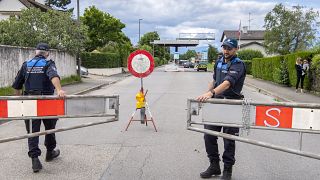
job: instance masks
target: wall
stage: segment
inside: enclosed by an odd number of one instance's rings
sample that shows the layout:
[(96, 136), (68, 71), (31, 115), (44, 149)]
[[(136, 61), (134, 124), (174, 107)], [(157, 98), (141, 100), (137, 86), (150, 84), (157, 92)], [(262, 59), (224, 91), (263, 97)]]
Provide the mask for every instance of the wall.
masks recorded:
[(21, 9), (26, 8), (19, 0), (1, 0), (0, 3), (0, 21), (8, 18), (15, 13), (17, 13), (21, 11)]
[[(23, 48), (19, 47), (7, 46), (0, 45), (0, 88), (2, 87), (11, 86), (12, 82), (13, 82), (16, 75), (24, 61), (28, 60), (33, 58), (35, 54), (35, 48)], [(50, 50), (50, 54), (49, 59), (53, 59), (55, 62), (57, 67), (58, 73), (61, 77), (67, 77), (72, 75), (76, 75), (76, 60), (75, 56), (73, 56), (65, 52), (61, 51), (54, 50)]]

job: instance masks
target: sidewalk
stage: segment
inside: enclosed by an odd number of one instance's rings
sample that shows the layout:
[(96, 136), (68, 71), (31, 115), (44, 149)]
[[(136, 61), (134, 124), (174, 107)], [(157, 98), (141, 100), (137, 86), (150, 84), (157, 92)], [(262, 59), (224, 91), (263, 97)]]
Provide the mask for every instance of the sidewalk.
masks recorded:
[(122, 80), (123, 79), (131, 75), (127, 73), (120, 73), (122, 74), (117, 74), (110, 76), (101, 76), (89, 74), (89, 76), (85, 77), (82, 78), (82, 82), (73, 84), (66, 85), (61, 88), (65, 91), (66, 91), (66, 94), (69, 95), (79, 95), (84, 94), (91, 91), (98, 89), (104, 86), (112, 84)]
[(307, 92), (305, 93), (297, 93), (295, 92), (295, 88), (290, 87), (286, 87), (275, 83), (259, 79), (252, 78), (254, 77), (250, 75), (246, 75), (245, 85), (252, 87), (259, 90), (259, 92), (272, 96), (276, 98), (281, 101), (293, 102), (304, 103), (320, 103), (320, 97)]

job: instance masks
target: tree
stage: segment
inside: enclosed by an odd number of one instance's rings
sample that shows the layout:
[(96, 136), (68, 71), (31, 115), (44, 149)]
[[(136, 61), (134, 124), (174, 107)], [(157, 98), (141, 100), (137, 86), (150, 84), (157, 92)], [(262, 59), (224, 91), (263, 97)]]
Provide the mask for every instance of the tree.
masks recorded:
[(125, 26), (119, 19), (115, 18), (108, 13), (105, 13), (99, 10), (94, 6), (91, 7), (87, 8), (86, 7), (83, 17), (81, 17), (81, 19), (84, 24), (88, 26), (88, 35), (89, 41), (86, 42), (86, 49), (87, 51), (91, 51), (104, 46), (109, 42), (111, 41), (119, 43), (129, 38), (123, 37), (125, 36), (122, 32), (122, 30)]
[(252, 60), (254, 58), (262, 58), (263, 56), (264, 55), (260, 52), (262, 51), (250, 49), (241, 49), (243, 50), (239, 50), (237, 54), (238, 57), (242, 60)]
[(212, 46), (213, 45), (209, 45), (208, 52), (208, 62), (211, 63), (217, 59), (218, 57), (218, 52), (217, 48)]
[(273, 53), (286, 54), (300, 50), (304, 50), (308, 48), (312, 43), (315, 38), (316, 29), (315, 28), (317, 25), (316, 18), (319, 17), (319, 13), (317, 11), (313, 11), (313, 9), (304, 10), (302, 6), (295, 6), (291, 9), (287, 8), (281, 4), (279, 4), (274, 7), (272, 11), (268, 13), (264, 19), (265, 23), (264, 27), (266, 28), (265, 39), (265, 43), (268, 53)]
[(185, 54), (184, 58), (189, 60), (190, 59), (193, 57), (197, 57), (197, 54), (195, 50), (191, 50), (189, 49)]
[(158, 45), (154, 45), (149, 42), (153, 42), (155, 40), (160, 40), (160, 38), (157, 32), (155, 31), (153, 32), (149, 32), (144, 34), (141, 38), (138, 44), (139, 44), (140, 47), (144, 45), (147, 45), (151, 47), (154, 47), (154, 55), (155, 57), (159, 57), (160, 59), (164, 59), (169, 60), (170, 58), (170, 54), (168, 48), (163, 47)]
[(86, 39), (85, 35), (87, 30), (81, 23), (80, 28), (78, 26), (72, 18), (72, 14), (68, 12), (64, 12), (52, 10), (50, 10), (47, 12), (42, 12), (37, 8), (29, 8), (21, 11), (20, 18), (12, 17), (7, 20), (0, 21), (0, 44), (4, 44), (8, 45), (30, 47), (34, 47), (40, 42), (46, 42), (53, 48), (74, 52), (79, 48), (80, 50), (83, 46), (83, 44)]
[(57, 8), (62, 8), (60, 9), (66, 10), (67, 8), (66, 6), (70, 4), (71, 2), (71, 0), (45, 0), (45, 4), (48, 6), (53, 7), (53, 6)]
[(142, 45), (146, 45), (151, 46), (153, 45), (149, 42), (153, 42), (155, 40), (160, 40), (160, 38), (157, 32), (155, 31), (153, 32), (148, 32), (143, 35), (138, 43), (138, 44), (142, 46)]

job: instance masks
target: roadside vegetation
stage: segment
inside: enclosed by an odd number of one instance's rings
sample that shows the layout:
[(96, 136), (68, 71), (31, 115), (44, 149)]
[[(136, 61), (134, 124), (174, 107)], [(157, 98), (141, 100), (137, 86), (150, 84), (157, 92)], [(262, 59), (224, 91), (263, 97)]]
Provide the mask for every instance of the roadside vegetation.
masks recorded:
[[(78, 83), (81, 82), (81, 78), (80, 77), (76, 75), (72, 75), (72, 76), (64, 78), (61, 79), (61, 85), (64, 86), (70, 84)], [(10, 87), (3, 87), (5, 88), (0, 88), (0, 96), (10, 96), (14, 95), (14, 89)]]

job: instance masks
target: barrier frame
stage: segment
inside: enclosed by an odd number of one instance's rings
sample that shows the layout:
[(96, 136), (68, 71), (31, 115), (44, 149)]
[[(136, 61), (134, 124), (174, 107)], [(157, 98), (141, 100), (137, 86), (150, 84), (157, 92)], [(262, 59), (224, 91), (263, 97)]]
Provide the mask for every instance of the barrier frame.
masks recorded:
[[(320, 160), (320, 155), (318, 154), (302, 151), (303, 133), (320, 134), (320, 130), (293, 129), (285, 128), (278, 128), (258, 126), (247, 124), (237, 124), (205, 122), (201, 122), (193, 121), (192, 118), (193, 115), (191, 105), (198, 102), (199, 112), (201, 108), (201, 105), (206, 103), (213, 104), (242, 105), (244, 109), (247, 100), (241, 100), (219, 99), (211, 99), (204, 102), (200, 102), (194, 99), (188, 99), (187, 104), (187, 130), (198, 132), (228, 139), (250, 144), (267, 148), (298, 155), (311, 158)], [(270, 130), (292, 132), (298, 132), (300, 136), (299, 141), (299, 150), (281, 146), (277, 145), (247, 138), (232, 135), (202, 128), (195, 127), (192, 125), (212, 125), (230, 127), (236, 127), (244, 129), (255, 129)], [(250, 106), (280, 106), (296, 108), (305, 108), (320, 109), (320, 104), (315, 104), (284, 102), (275, 102), (271, 103), (257, 102), (250, 102)]]
[[(119, 95), (108, 96), (100, 95), (69, 95), (64, 98), (60, 98), (56, 96), (0, 96), (0, 100), (22, 100), (20, 101), (29, 100), (59, 100), (63, 99), (66, 101), (69, 99), (93, 98), (103, 98), (106, 105), (108, 99), (113, 99), (111, 103), (109, 100), (109, 109), (114, 109), (114, 113), (111, 114), (109, 113), (90, 114), (86, 115), (67, 115), (45, 116), (32, 116), (10, 117), (5, 117), (7, 118), (0, 117), (0, 121), (19, 120), (29, 120), (30, 129), (30, 133), (21, 136), (17, 136), (0, 139), (0, 144), (2, 143), (19, 140), (39, 136), (44, 135), (76, 129), (102, 124), (118, 121), (119, 119)], [(106, 117), (107, 119), (102, 121), (92, 122), (73, 126), (54, 129), (43, 131), (32, 133), (32, 119), (44, 119), (67, 118), (82, 118), (84, 117)], [(66, 104), (64, 107), (66, 112), (68, 108)], [(103, 110), (108, 110), (105, 106)]]

